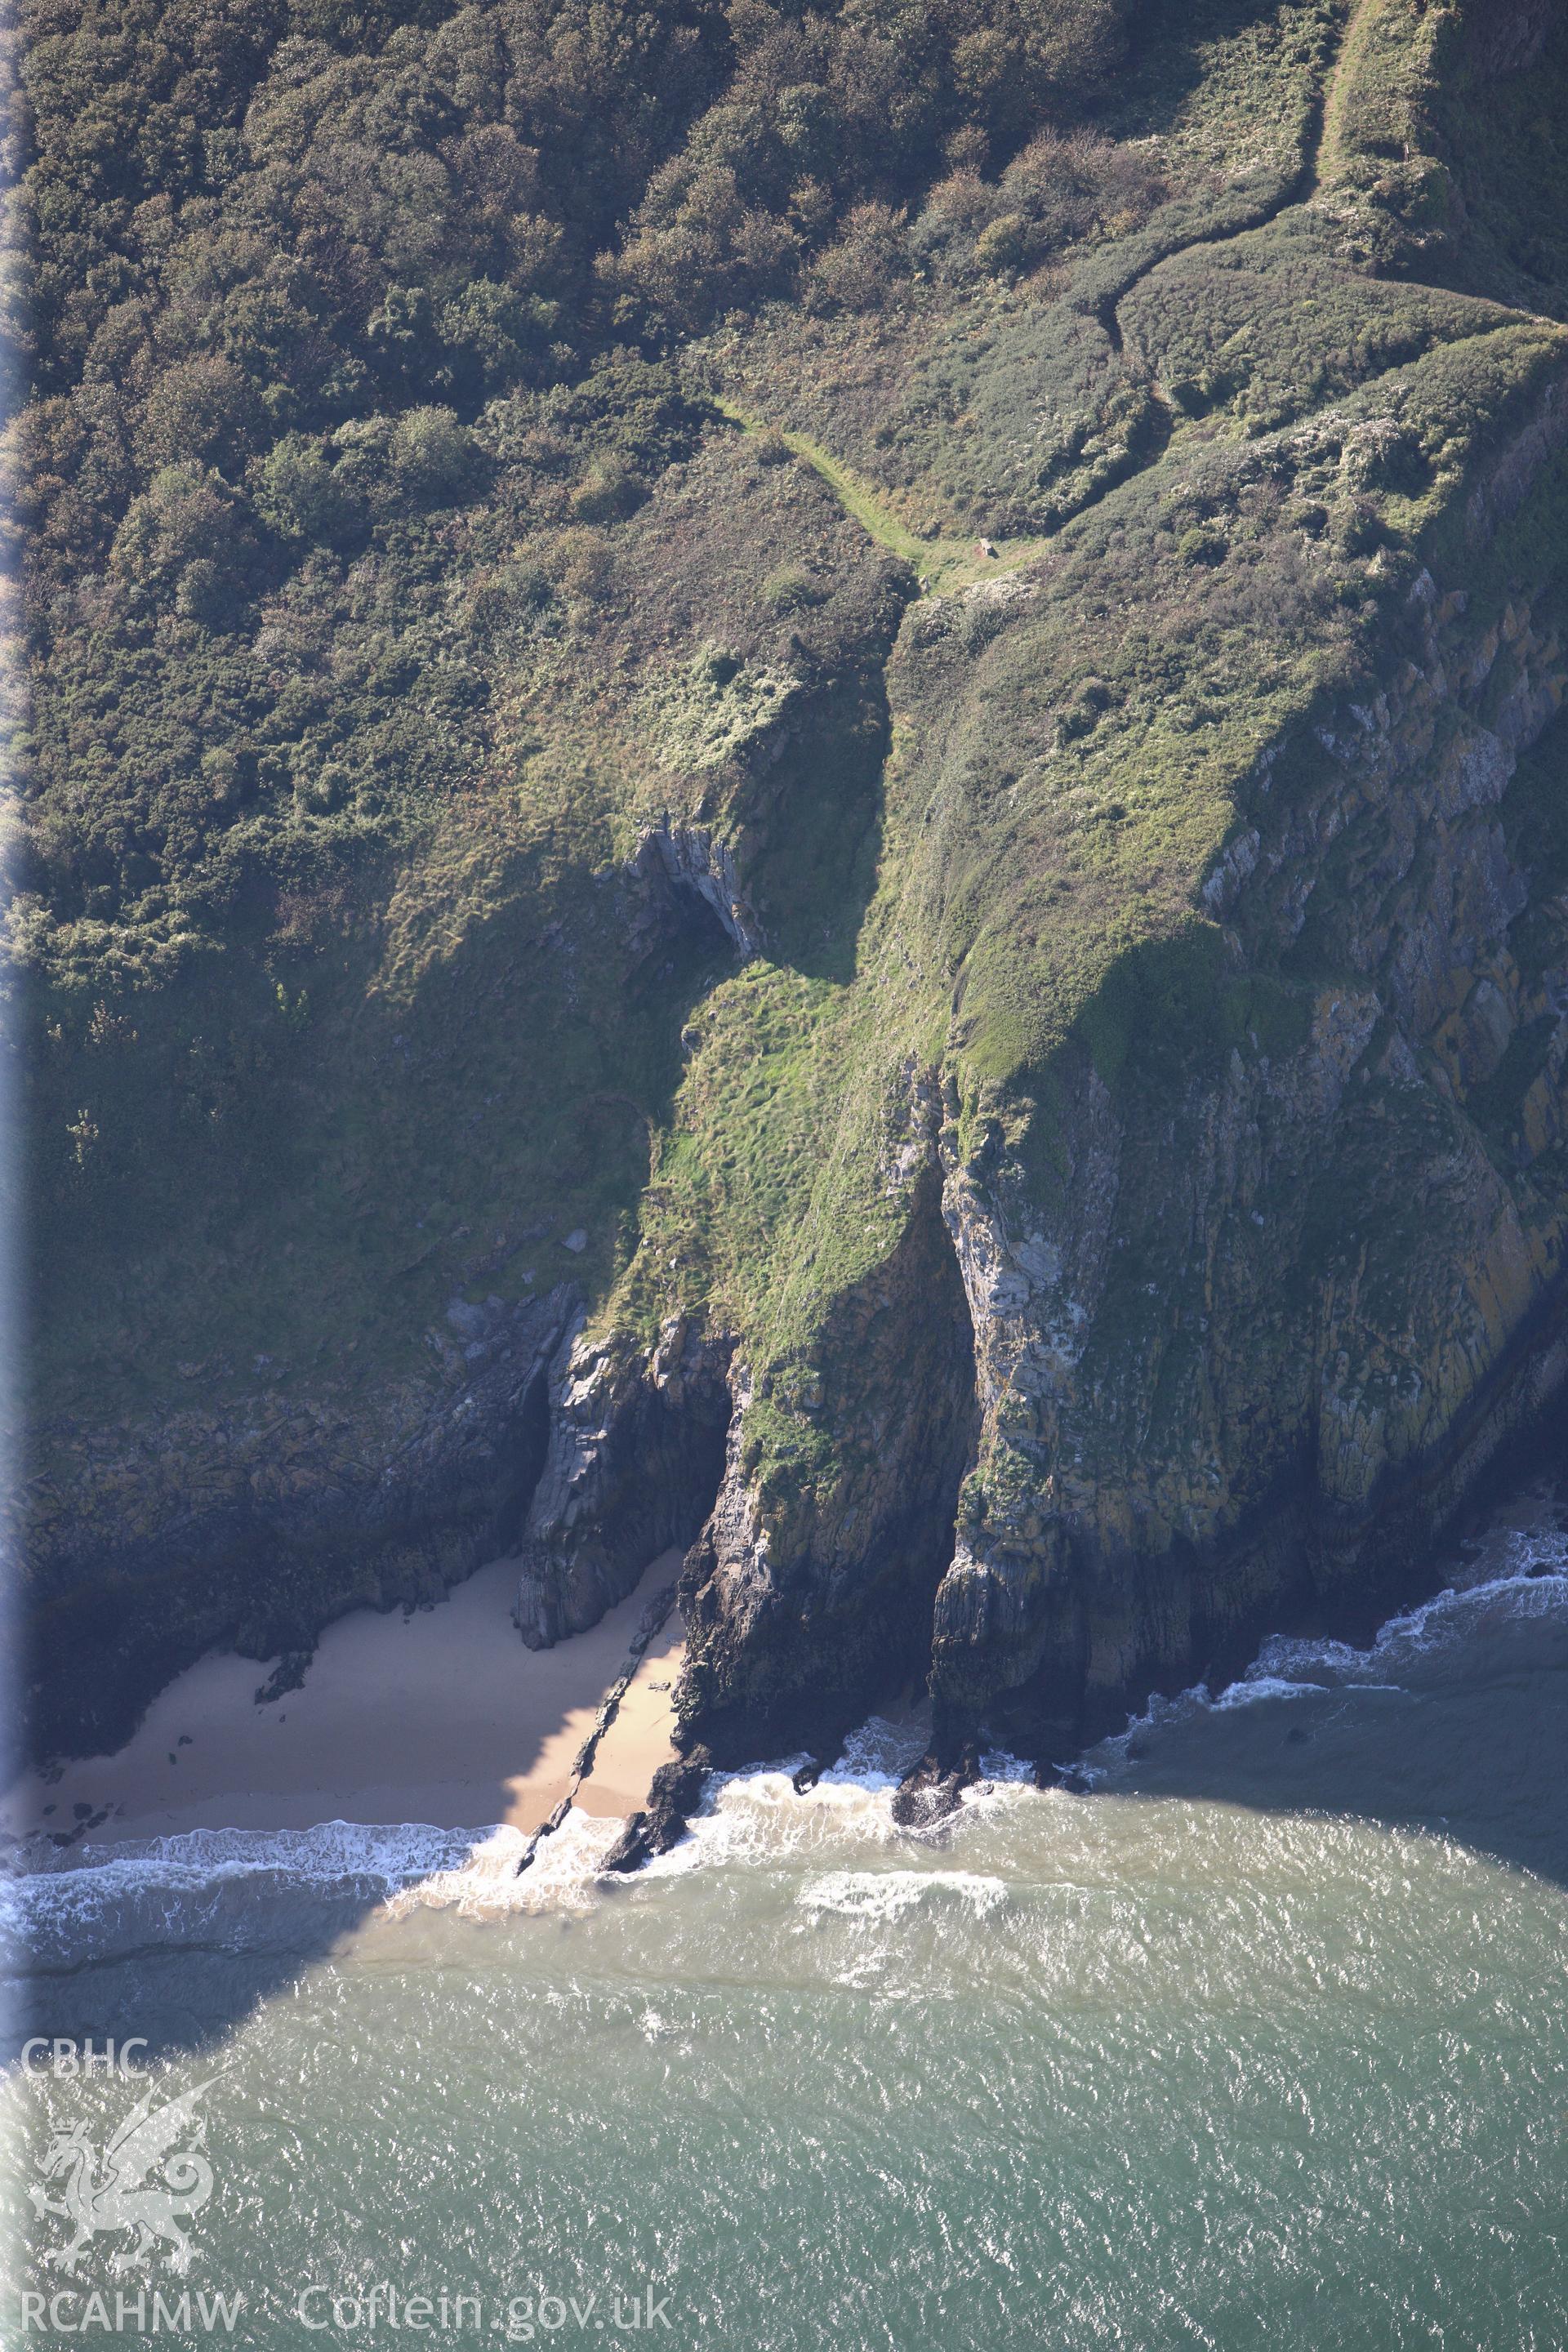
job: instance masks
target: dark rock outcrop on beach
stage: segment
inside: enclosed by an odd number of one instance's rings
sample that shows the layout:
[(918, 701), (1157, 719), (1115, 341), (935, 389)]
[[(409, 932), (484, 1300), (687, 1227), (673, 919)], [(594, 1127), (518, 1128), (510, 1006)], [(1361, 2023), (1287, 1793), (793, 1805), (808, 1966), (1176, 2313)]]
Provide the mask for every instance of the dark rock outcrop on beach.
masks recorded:
[(686, 1833), (689, 1816), (697, 1810), (713, 1761), (707, 1749), (699, 1745), (684, 1756), (659, 1768), (651, 1781), (647, 1807), (635, 1812), (601, 1865), (605, 1874), (623, 1874), (636, 1871), (652, 1857), (670, 1850)]
[(980, 1779), (978, 1755), (973, 1742), (968, 1742), (953, 1761), (930, 1752), (905, 1775), (891, 1801), (892, 1820), (902, 1828), (917, 1830), (934, 1829), (959, 1811), (964, 1791)]

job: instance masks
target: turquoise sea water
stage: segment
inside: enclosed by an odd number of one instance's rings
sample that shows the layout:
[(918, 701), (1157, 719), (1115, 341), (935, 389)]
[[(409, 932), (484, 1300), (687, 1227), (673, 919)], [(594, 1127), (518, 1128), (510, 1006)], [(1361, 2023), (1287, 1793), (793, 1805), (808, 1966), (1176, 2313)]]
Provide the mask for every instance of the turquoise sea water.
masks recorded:
[[(575, 1819), (522, 1878), (510, 1832), (360, 1830), (179, 1838), (141, 1850), (77, 1849), (14, 1888), (23, 2032), (150, 2040), (137, 2078), (10, 2070), (5, 2200), (17, 2232), (4, 2341), (68, 2342), (151, 2333), (154, 2291), (196, 2338), (271, 2347), (642, 2340), (774, 2352), (1113, 2347), (1542, 2352), (1568, 2344), (1568, 1844), (1562, 1824), (1568, 1697), (1568, 1542), (1549, 1528), (1508, 1536), (1457, 1591), (1385, 1628), (1374, 1648), (1274, 1643), (1231, 1692), (1170, 1702), (1088, 1758), (1090, 1793), (1036, 1792), (1004, 1759), (942, 1834), (901, 1833), (888, 1811), (900, 1736), (868, 1725), (838, 1770), (803, 1798), (778, 1769), (721, 1782), (692, 1839), (641, 1879), (606, 1888), (592, 1869), (612, 1831)], [(41, 2167), (71, 2132), (96, 2168), (142, 2094), (159, 2107), (204, 2084), (172, 2143), (210, 2166), (211, 2195), (188, 2217), (190, 2268), (111, 2269), (134, 2232), (96, 2226), (73, 2275), (52, 2262), (73, 2231), (28, 2193), (59, 2199), (71, 2158), (46, 2179)]]

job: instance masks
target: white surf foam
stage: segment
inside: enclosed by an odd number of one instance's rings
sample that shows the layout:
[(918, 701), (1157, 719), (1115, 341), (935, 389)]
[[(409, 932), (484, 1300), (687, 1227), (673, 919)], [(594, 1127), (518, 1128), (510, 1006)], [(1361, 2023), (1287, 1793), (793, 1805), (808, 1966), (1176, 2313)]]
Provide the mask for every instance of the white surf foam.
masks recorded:
[[(603, 1892), (602, 1864), (625, 1825), (617, 1819), (590, 1816), (574, 1806), (555, 1832), (535, 1842), (513, 1828), (500, 1826), (484, 1834), (459, 1858), (442, 1868), (411, 1880), (389, 1894), (385, 1907), (392, 1916), (404, 1916), (416, 1909), (453, 1909), (464, 1916), (534, 1913), (546, 1910), (584, 1911), (592, 1908)], [(525, 1871), (519, 1868), (532, 1843), (533, 1858)]]
[(1401, 1671), (1469, 1644), (1483, 1627), (1556, 1619), (1568, 1625), (1568, 1570), (1562, 1565), (1567, 1548), (1561, 1538), (1521, 1538), (1517, 1541), (1527, 1553), (1528, 1564), (1481, 1582), (1447, 1587), (1426, 1602), (1386, 1622), (1365, 1652), (1342, 1642), (1276, 1637), (1265, 1643), (1243, 1680), (1250, 1683), (1278, 1675), (1290, 1680), (1313, 1674), (1326, 1677), (1330, 1685), (1398, 1685)]
[(953, 1898), (976, 1919), (991, 1914), (1005, 1900), (1006, 1887), (1000, 1878), (959, 1871), (923, 1872), (898, 1869), (880, 1871), (839, 1870), (805, 1881), (796, 1895), (798, 1906), (817, 1917), (828, 1913), (873, 1923), (900, 1919), (932, 1896)]
[[(114, 1944), (150, 1927), (175, 1938), (240, 1918), (264, 1882), (387, 1906), (394, 1913), (446, 1906), (471, 1915), (592, 1907), (605, 1892), (601, 1865), (622, 1824), (572, 1811), (519, 1875), (528, 1842), (520, 1832), (494, 1824), (455, 1830), (417, 1823), (375, 1826), (332, 1821), (304, 1831), (195, 1831), (142, 1842), (85, 1843), (62, 1851), (37, 1841), (12, 1853), (0, 1887), (0, 1915), (13, 1944), (34, 1955)], [(1215, 1696), (1204, 1684), (1150, 1706), (1071, 1767), (1092, 1790), (1117, 1769), (1139, 1737), (1201, 1715), (1322, 1696), (1337, 1689), (1400, 1689), (1412, 1670), (1458, 1651), (1486, 1630), (1542, 1619), (1568, 1627), (1568, 1539), (1554, 1530), (1526, 1530), (1489, 1540), (1489, 1561), (1503, 1559), (1507, 1572), (1455, 1584), (1383, 1626), (1367, 1650), (1336, 1641), (1278, 1637), (1265, 1643), (1243, 1675)], [(851, 1735), (838, 1761), (804, 1792), (792, 1784), (804, 1755), (713, 1778), (688, 1836), (641, 1874), (655, 1880), (706, 1866), (789, 1866), (820, 1850), (908, 1848), (912, 1833), (892, 1821), (891, 1795), (926, 1742), (922, 1727), (873, 1717)], [(835, 1872), (810, 1882), (824, 1910), (835, 1902), (899, 1906), (930, 1885), (966, 1883), (963, 1874), (863, 1874)], [(970, 1809), (1015, 1801), (1034, 1777), (1027, 1764), (1000, 1749), (981, 1759), (987, 1789), (969, 1792)]]
[(36, 1844), (11, 1859), (0, 1910), (9, 1939), (38, 1963), (65, 1944), (77, 1953), (132, 1942), (151, 1929), (179, 1939), (243, 1915), (247, 1902), (267, 1880), (296, 1892), (341, 1892), (345, 1897), (381, 1900), (410, 1884), (458, 1866), (470, 1849), (491, 1833), (482, 1830), (446, 1830), (425, 1824), (372, 1826), (334, 1821), (306, 1830), (268, 1832), (202, 1830), (158, 1839), (40, 1850)]
[(1365, 1651), (1337, 1639), (1276, 1636), (1266, 1641), (1241, 1677), (1215, 1695), (1202, 1683), (1170, 1697), (1154, 1694), (1143, 1714), (1130, 1717), (1125, 1730), (1100, 1741), (1070, 1769), (1092, 1789), (1102, 1784), (1140, 1738), (1197, 1717), (1258, 1704), (1327, 1696), (1336, 1690), (1403, 1691), (1413, 1670), (1466, 1654), (1482, 1631), (1541, 1621), (1554, 1621), (1568, 1632), (1568, 1539), (1553, 1530), (1532, 1529), (1492, 1538), (1488, 1548), (1510, 1559), (1508, 1573), (1450, 1585), (1426, 1601), (1385, 1622)]
[[(204, 1830), (149, 1840), (79, 1844), (62, 1850), (37, 1840), (13, 1857), (1, 1901), (9, 1941), (38, 1965), (67, 1947), (78, 1956), (132, 1945), (149, 1931), (173, 1939), (241, 1928), (268, 1887), (378, 1905), (396, 1917), (421, 1908), (450, 1908), (467, 1916), (589, 1910), (604, 1897), (603, 1863), (624, 1824), (572, 1809), (556, 1832), (537, 1841), (529, 1868), (518, 1871), (531, 1841), (505, 1824), (447, 1830), (418, 1823), (376, 1826), (333, 1821), (303, 1831)], [(791, 1779), (805, 1755), (714, 1779), (689, 1834), (641, 1874), (659, 1878), (714, 1864), (755, 1864), (849, 1837), (884, 1845), (906, 1835), (891, 1821), (890, 1794), (924, 1745), (921, 1728), (872, 1717), (852, 1735), (840, 1759), (814, 1788), (797, 1794)]]
[[(58, 1848), (37, 1842), (13, 1856), (4, 1896), (10, 1941), (37, 1968), (58, 1951), (100, 1958), (153, 1931), (174, 1940), (241, 1922), (269, 1890), (368, 1900), (396, 1916), (447, 1907), (473, 1916), (545, 1910), (587, 1910), (605, 1895), (601, 1864), (624, 1826), (573, 1809), (554, 1833), (539, 1840), (528, 1870), (517, 1871), (530, 1839), (503, 1824), (443, 1831), (421, 1822), (379, 1827), (331, 1820), (311, 1830), (195, 1830), (172, 1837)], [(900, 1835), (891, 1817), (891, 1793), (925, 1743), (921, 1730), (870, 1716), (816, 1788), (798, 1795), (791, 1777), (805, 1755), (749, 1771), (716, 1776), (691, 1834), (643, 1872), (659, 1878), (720, 1862), (743, 1865), (860, 1833), (880, 1845)]]
[(1329, 1686), (1321, 1683), (1289, 1678), (1248, 1669), (1243, 1679), (1226, 1687), (1212, 1703), (1215, 1711), (1225, 1711), (1263, 1701), (1294, 1697), (1306, 1694), (1326, 1692)]
[(334, 1884), (369, 1878), (391, 1885), (447, 1864), (487, 1831), (439, 1829), (428, 1824), (363, 1825), (334, 1820), (306, 1830), (251, 1831), (205, 1829), (148, 1840), (81, 1843), (61, 1852), (35, 1841), (12, 1857), (8, 1878), (13, 1897), (42, 1906), (83, 1900), (95, 1891), (125, 1893), (163, 1887), (174, 1891), (270, 1872), (284, 1872), (301, 1884)]

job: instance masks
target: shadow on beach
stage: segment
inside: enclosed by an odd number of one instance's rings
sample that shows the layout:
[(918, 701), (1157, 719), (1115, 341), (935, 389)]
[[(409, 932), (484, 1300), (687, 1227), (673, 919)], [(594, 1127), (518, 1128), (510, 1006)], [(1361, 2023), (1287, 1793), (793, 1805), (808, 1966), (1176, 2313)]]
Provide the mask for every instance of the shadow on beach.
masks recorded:
[[(526, 1650), (510, 1620), (510, 1566), (495, 1562), (433, 1609), (407, 1616), (361, 1612), (329, 1629), (302, 1679), (279, 1689), (252, 1661), (210, 1656), (166, 1688), (125, 1750), (18, 1784), (5, 1799), (14, 1866), (0, 2004), (7, 2063), (30, 2038), (146, 2042), (144, 2061), (206, 2048), (331, 1952), (387, 1899), (439, 1874), (465, 1873), (508, 1895), (532, 1835), (574, 1790), (577, 1757), (679, 1564), (666, 1553), (600, 1625), (542, 1654)], [(667, 1757), (676, 1621), (651, 1640), (574, 1802), (590, 1814), (618, 1821), (642, 1802), (651, 1774)]]
[[(379, 1722), (376, 1757), (341, 1755), (374, 1718), (374, 1693), (353, 1694), (354, 1628), (330, 1629), (316, 1664), (318, 1708), (334, 1714), (343, 1783), (365, 1797), (357, 1809), (320, 1801), (312, 1787), (216, 1801), (209, 1828), (179, 1815), (161, 1840), (144, 1817), (134, 1846), (70, 1848), (22, 1886), (24, 1957), (10, 1985), (8, 2054), (30, 2036), (147, 2041), (149, 2059), (205, 2049), (325, 1958), (391, 1896), (441, 1874), (463, 1874), (463, 1894), (507, 1906), (526, 1837), (569, 1787), (569, 1762), (625, 1655), (656, 1573), (600, 1628), (541, 1657), (522, 1651), (502, 1609), (480, 1627), (492, 1680), (471, 1676), (472, 1640), (438, 1609), (409, 1625), (405, 1715)], [(1341, 1815), (1444, 1838), (1510, 1868), (1568, 1884), (1568, 1537), (1540, 1495), (1471, 1545), (1452, 1589), (1390, 1621), (1365, 1647), (1324, 1639), (1268, 1642), (1244, 1678), (1213, 1700), (1200, 1692), (1157, 1703), (1127, 1732), (1088, 1751), (1091, 1804), (1176, 1798), (1278, 1816)], [(676, 1664), (654, 1645), (627, 1701), (619, 1762), (582, 1794), (584, 1810), (625, 1814), (645, 1793)], [(509, 1714), (497, 1699), (495, 1675), (531, 1695)], [(486, 1755), (511, 1767), (484, 1775)], [(479, 1580), (468, 1607), (486, 1603)]]

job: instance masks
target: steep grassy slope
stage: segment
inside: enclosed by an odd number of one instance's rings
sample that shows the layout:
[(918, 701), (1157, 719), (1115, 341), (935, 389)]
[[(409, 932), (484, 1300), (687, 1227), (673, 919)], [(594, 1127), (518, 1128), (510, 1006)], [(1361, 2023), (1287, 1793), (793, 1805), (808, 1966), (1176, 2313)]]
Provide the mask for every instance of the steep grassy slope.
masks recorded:
[[(626, 18), (617, 135), (584, 155), (570, 128), (594, 80), (565, 17), (461, 14), (419, 28), (257, 26), (225, 54), (201, 163), (151, 153), (37, 315), (58, 318), (22, 439), (35, 533), (35, 783), (13, 924), (32, 1034), (37, 1430), (32, 1522), (48, 1737), (77, 1737), (208, 1639), (291, 1647), (352, 1598), (416, 1596), (521, 1532), (524, 1626), (543, 1638), (597, 1612), (664, 1540), (691, 1541), (689, 1719), (740, 1744), (931, 1661), (948, 1723), (998, 1710), (1037, 1746), (1336, 1581), (1443, 1516), (1545, 1361), (1562, 1222), (1559, 610), (1564, 360), (1556, 132), (1529, 96), (1563, 60), (1545, 15), (1381, 0), (1207, 0), (1025, 17)], [(1483, 160), (1525, 137), (1541, 165), (1528, 193)], [(354, 253), (310, 244), (350, 186)]]

